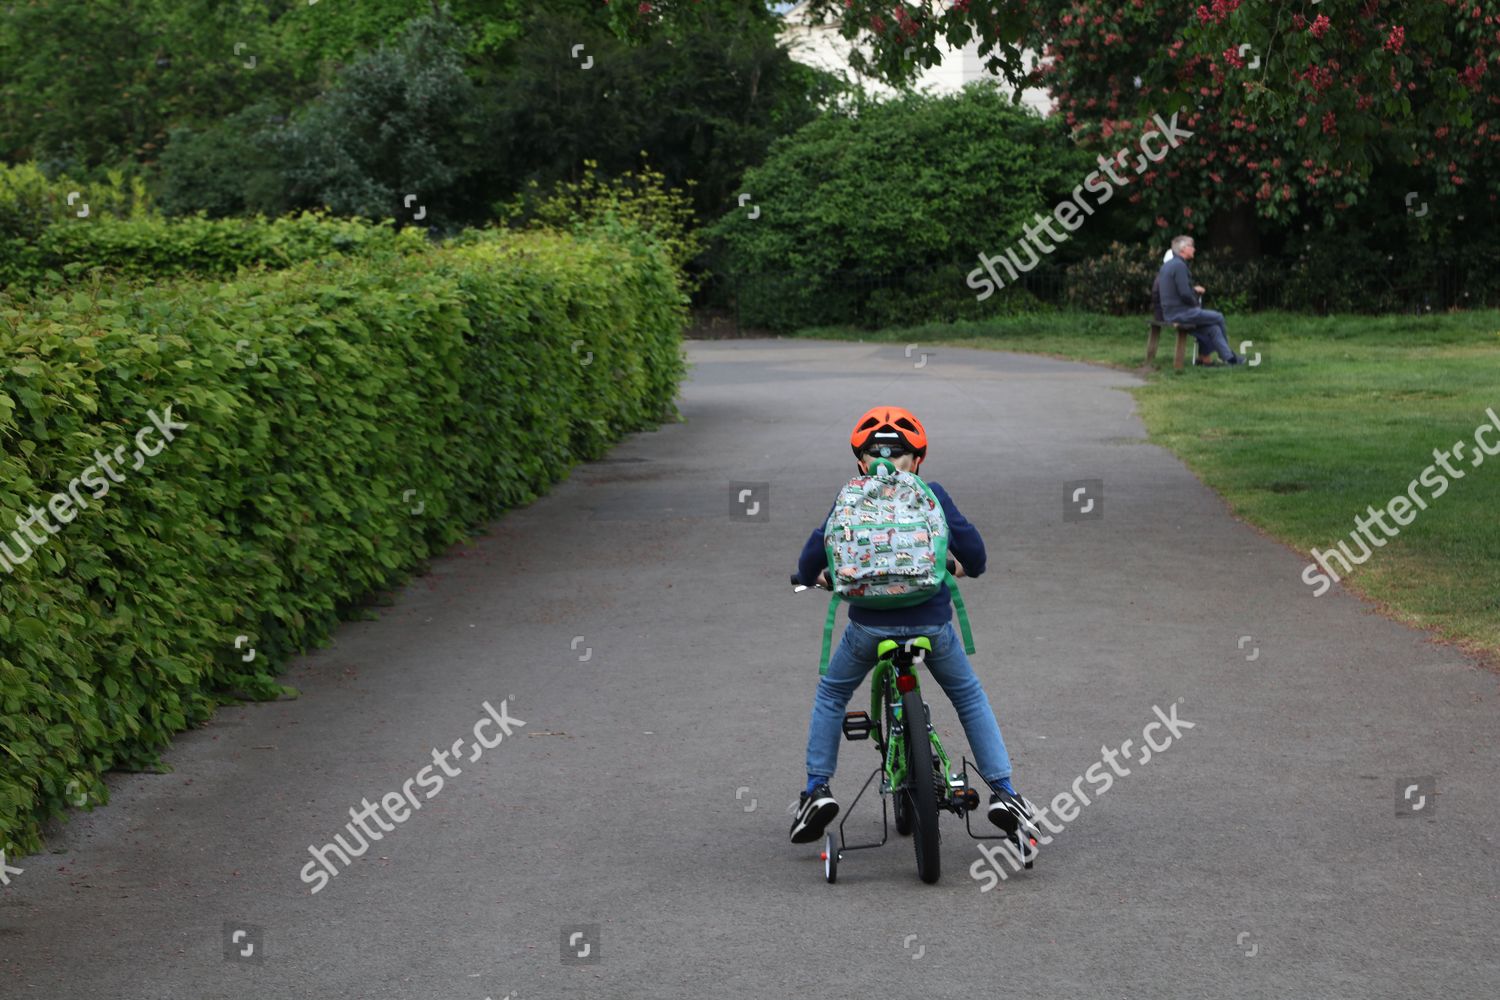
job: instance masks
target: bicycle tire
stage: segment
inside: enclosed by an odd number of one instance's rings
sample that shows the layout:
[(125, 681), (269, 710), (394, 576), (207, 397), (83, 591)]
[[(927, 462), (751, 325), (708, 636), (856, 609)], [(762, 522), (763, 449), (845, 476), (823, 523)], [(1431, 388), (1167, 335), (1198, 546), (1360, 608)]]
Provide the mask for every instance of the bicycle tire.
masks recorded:
[(914, 690), (902, 695), (904, 731), (908, 761), (907, 790), (912, 810), (912, 831), (919, 878), (925, 883), (935, 884), (941, 876), (941, 864), (937, 801), (930, 739), (927, 731), (926, 712), (919, 694)]

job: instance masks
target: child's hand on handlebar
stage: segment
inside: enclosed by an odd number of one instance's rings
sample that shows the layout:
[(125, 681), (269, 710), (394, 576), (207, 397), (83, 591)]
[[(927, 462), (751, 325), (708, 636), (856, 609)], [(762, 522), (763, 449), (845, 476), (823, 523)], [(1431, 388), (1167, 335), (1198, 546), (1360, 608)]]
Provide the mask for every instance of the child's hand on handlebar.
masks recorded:
[(966, 576), (964, 568), (957, 560), (950, 557), (953, 564), (952, 573), (955, 578), (961, 578)]

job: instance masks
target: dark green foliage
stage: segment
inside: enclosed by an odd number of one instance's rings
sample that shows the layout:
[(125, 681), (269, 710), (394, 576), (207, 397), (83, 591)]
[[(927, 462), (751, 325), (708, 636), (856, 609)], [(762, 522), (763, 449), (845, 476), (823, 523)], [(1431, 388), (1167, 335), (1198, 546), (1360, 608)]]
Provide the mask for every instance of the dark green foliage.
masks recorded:
[(450, 20), (428, 16), (412, 20), (398, 42), (360, 56), (340, 74), (337, 84), (284, 127), (271, 131), (265, 140), (281, 165), (290, 203), (298, 207), (327, 207), (336, 214), (420, 222), (424, 227), (472, 219), (488, 201), (484, 193), (485, 166), (480, 147), (488, 129), (480, 95), (465, 74), (461, 53), (464, 32)]
[[(616, 176), (636, 167), (643, 151), (674, 187), (695, 180), (694, 205), (701, 218), (715, 217), (735, 202), (745, 167), (758, 163), (773, 140), (812, 120), (834, 88), (829, 78), (792, 60), (777, 41), (777, 22), (751, 4), (718, 4), (694, 9), (692, 23), (643, 32), (627, 43), (615, 38), (595, 17), (540, 12), (514, 46), (514, 65), (497, 75), (495, 133), (505, 140), (496, 150), (507, 191), (533, 179), (544, 184), (577, 177), (585, 159), (596, 161), (602, 174)], [(576, 44), (584, 46), (577, 59), (568, 57)]]
[[(980, 304), (965, 280), (981, 252), (997, 254), (1018, 243), (1036, 213), (1048, 213), (1093, 167), (1069, 147), (1062, 122), (1042, 120), (991, 88), (976, 86), (950, 97), (908, 96), (846, 114), (828, 114), (775, 145), (763, 166), (748, 171), (743, 184), (753, 203), (728, 212), (709, 231), (721, 244), (715, 267), (741, 288), (742, 322), (778, 328), (825, 323), (882, 323), (1001, 314), (1015, 309), (1025, 297), (1007, 289)], [(1055, 254), (1058, 261), (1077, 257), (1086, 229)]]
[(253, 214), (280, 215), (291, 207), (281, 161), (271, 143), (274, 126), (287, 119), (268, 105), (258, 104), (231, 115), (221, 123), (202, 128), (179, 127), (172, 131), (170, 141), (160, 159), (157, 179), (159, 208), (168, 215), (188, 215), (200, 212), (212, 218)]
[[(287, 655), (325, 639), (338, 616), (363, 596), (397, 584), (425, 560), (503, 509), (532, 499), (581, 459), (597, 456), (623, 433), (647, 427), (669, 413), (683, 366), (678, 352), (684, 300), (669, 261), (653, 244), (542, 233), (494, 233), (461, 247), (320, 260), (224, 282), (166, 281), (143, 287), (112, 285), (0, 312), (0, 526), (9, 527), (121, 444), (130, 452), (152, 409), (188, 424), (175, 441), (97, 498), (85, 483), (85, 508), (0, 581), (0, 843), (35, 849), (40, 822), (81, 793), (102, 800), (101, 774), (114, 767), (146, 767), (175, 732), (208, 719), (215, 706), (235, 694), (270, 698)], [(259, 655), (247, 664), (233, 643), (247, 635)]]
[(1105, 252), (1070, 266), (1066, 275), (1066, 296), (1069, 304), (1084, 311), (1114, 315), (1150, 315), (1150, 288), (1161, 265), (1165, 247), (1156, 248), (1154, 256), (1150, 245), (1113, 243)]
[(446, 232), (491, 221), (490, 207), (535, 181), (544, 186), (580, 179), (587, 159), (612, 178), (638, 167), (643, 150), (672, 186), (691, 190), (700, 217), (713, 217), (733, 202), (744, 168), (759, 161), (771, 141), (813, 118), (832, 90), (831, 79), (790, 59), (777, 41), (778, 21), (761, 6), (728, 0), (697, 5), (690, 17), (647, 31), (626, 31), (597, 0), (323, 3), (136, 0), (126, 6), (35, 0), (0, 8), (0, 160), (35, 160), (50, 177), (127, 163), (149, 174), (164, 212), (219, 217), (325, 207), (338, 214), (435, 226)]
[(173, 124), (216, 121), (247, 105), (256, 94), (277, 93), (299, 101), (307, 95), (309, 84), (294, 79), (300, 70), (275, 57), (278, 47), (271, 21), (290, 10), (292, 17), (315, 17), (306, 3), (209, 0), (26, 0), (0, 8), (0, 160), (35, 160), (49, 173), (77, 173), (130, 160), (148, 164), (160, 153)]

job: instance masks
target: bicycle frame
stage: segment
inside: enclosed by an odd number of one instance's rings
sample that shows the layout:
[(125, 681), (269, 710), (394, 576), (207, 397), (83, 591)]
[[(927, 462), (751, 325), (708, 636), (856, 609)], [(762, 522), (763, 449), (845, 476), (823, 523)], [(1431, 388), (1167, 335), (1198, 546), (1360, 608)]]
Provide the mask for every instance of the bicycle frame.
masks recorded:
[(924, 636), (906, 641), (905, 657), (900, 656), (901, 644), (892, 639), (883, 640), (877, 647), (878, 659), (871, 676), (871, 719), (885, 720), (887, 706), (900, 731), (887, 734), (889, 738), (884, 741), (884, 760), (885, 790), (895, 792), (907, 786), (905, 741), (912, 730), (925, 731), (932, 747), (935, 761), (942, 768), (942, 784), (946, 790), (951, 788), (949, 760), (939, 738), (927, 719), (915, 720), (908, 727), (900, 695), (906, 690), (915, 690), (921, 698), (919, 679), (912, 666), (922, 664), (926, 654), (931, 652), (930, 640)]

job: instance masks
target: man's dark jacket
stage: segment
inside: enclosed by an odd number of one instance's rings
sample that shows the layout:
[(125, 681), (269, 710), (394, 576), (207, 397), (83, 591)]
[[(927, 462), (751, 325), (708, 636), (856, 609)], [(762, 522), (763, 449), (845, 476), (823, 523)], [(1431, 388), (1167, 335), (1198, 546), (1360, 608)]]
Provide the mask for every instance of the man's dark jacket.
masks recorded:
[(1200, 308), (1186, 260), (1174, 255), (1172, 259), (1164, 263), (1159, 273), (1159, 290), (1164, 319), (1170, 323), (1185, 322), (1189, 323), (1199, 315)]

